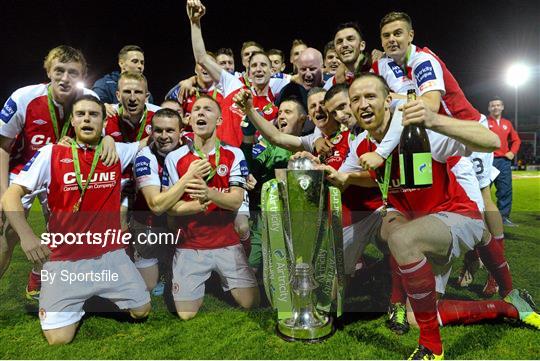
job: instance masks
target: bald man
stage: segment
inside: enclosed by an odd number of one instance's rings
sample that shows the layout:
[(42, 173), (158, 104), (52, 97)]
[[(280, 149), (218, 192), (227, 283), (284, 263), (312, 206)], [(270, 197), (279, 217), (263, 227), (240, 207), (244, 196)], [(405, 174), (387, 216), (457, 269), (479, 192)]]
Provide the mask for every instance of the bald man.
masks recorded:
[[(283, 88), (277, 101), (276, 106), (287, 99), (295, 99), (302, 103), (307, 110), (307, 94), (310, 89), (317, 87), (321, 87), (324, 85), (322, 69), (323, 65), (323, 58), (322, 54), (319, 50), (309, 47), (301, 52), (297, 59), (296, 63), (298, 71), (298, 74), (292, 78), (293, 81)], [(305, 135), (313, 132), (315, 127), (314, 123), (308, 119), (304, 124), (302, 135)]]

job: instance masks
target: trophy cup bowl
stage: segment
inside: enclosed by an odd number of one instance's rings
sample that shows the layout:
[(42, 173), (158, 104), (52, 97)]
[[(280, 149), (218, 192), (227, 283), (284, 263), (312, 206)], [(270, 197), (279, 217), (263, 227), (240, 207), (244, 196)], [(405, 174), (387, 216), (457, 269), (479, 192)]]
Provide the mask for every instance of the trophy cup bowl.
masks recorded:
[(314, 169), (314, 165), (309, 158), (298, 158), (289, 162), (287, 171), (276, 173), (279, 183), (279, 194), (283, 204), (283, 211), (282, 215), (290, 274), (290, 278), (292, 306), (292, 317), (278, 321), (277, 330), (279, 336), (288, 341), (296, 341), (317, 342), (330, 336), (334, 330), (332, 317), (326, 315), (316, 309), (316, 302), (313, 291), (319, 286), (314, 277), (314, 261), (319, 250), (324, 230), (325, 210), (327, 194), (324, 181), (324, 171)]

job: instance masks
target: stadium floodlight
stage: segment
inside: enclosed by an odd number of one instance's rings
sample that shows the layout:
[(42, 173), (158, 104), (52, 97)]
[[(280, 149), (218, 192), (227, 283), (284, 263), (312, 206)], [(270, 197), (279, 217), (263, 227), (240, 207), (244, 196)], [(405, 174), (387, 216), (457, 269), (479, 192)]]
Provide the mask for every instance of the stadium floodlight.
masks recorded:
[(522, 63), (515, 63), (508, 68), (506, 75), (506, 81), (508, 85), (514, 87), (515, 91), (515, 114), (514, 119), (515, 123), (515, 127), (516, 133), (518, 130), (518, 88), (522, 85), (526, 83), (530, 76), (530, 68), (526, 65)]
[(517, 88), (522, 85), (527, 81), (530, 76), (530, 68), (526, 65), (522, 63), (517, 63), (510, 66), (507, 71), (506, 76), (506, 80), (507, 84), (513, 87)]

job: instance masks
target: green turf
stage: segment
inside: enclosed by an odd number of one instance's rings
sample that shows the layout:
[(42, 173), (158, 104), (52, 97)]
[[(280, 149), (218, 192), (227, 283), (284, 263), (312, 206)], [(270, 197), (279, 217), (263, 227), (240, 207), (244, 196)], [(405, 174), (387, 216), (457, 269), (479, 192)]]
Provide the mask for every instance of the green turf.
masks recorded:
[[(85, 318), (72, 344), (66, 346), (50, 347), (43, 338), (36, 313), (31, 313), (23, 295), (29, 264), (18, 246), (12, 264), (6, 275), (0, 282), (0, 358), (35, 359), (399, 359), (407, 356), (415, 348), (418, 332), (414, 330), (404, 336), (397, 336), (385, 328), (383, 314), (352, 313), (347, 315), (344, 327), (328, 340), (319, 344), (290, 343), (283, 341), (274, 334), (275, 317), (268, 308), (247, 312), (234, 308), (218, 297), (207, 295), (202, 309), (195, 319), (185, 323), (167, 311), (160, 296), (152, 299), (153, 312), (145, 323), (135, 323), (91, 315)], [(512, 218), (520, 227), (506, 229), (506, 248), (516, 287), (526, 287), (536, 299), (540, 300), (540, 268), (537, 257), (540, 253), (539, 235), (540, 213), (540, 178), (514, 179), (514, 205)], [(501, 323), (443, 328), (441, 332), (444, 341), (446, 357), (450, 359), (537, 359), (540, 354), (540, 332), (501, 322)], [(382, 310), (385, 301), (372, 298), (369, 293), (379, 294), (384, 288), (379, 282), (368, 282), (359, 290), (355, 290), (347, 303), (348, 307)], [(472, 287), (467, 290), (448, 287), (449, 298), (476, 299), (487, 275), (481, 270)], [(44, 231), (39, 213), (32, 212), (31, 221), (36, 231)], [(371, 248), (367, 252), (370, 261), (378, 252)], [(458, 265), (455, 269), (451, 281), (456, 278)]]

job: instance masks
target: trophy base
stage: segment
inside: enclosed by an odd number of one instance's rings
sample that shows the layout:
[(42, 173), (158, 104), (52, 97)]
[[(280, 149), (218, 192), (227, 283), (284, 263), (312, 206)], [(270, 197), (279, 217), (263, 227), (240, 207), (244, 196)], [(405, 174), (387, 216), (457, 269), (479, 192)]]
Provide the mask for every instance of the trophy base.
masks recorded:
[(286, 341), (291, 342), (295, 342), (300, 341), (310, 343), (315, 343), (323, 341), (332, 336), (335, 331), (335, 328), (333, 324), (333, 319), (331, 316), (327, 316), (328, 319), (326, 323), (320, 327), (308, 329), (306, 328), (298, 328), (290, 327), (279, 321), (276, 327), (276, 331), (279, 337)]

